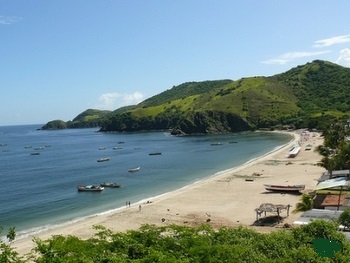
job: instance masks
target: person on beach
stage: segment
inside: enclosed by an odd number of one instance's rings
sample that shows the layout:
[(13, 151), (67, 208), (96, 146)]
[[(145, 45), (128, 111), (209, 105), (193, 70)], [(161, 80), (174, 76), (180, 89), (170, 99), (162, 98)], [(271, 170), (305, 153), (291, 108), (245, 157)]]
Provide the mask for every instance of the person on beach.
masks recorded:
[(131, 206), (131, 202), (129, 200), (128, 202), (128, 206), (130, 207)]
[(139, 211), (141, 211), (142, 207), (143, 206), (139, 205)]

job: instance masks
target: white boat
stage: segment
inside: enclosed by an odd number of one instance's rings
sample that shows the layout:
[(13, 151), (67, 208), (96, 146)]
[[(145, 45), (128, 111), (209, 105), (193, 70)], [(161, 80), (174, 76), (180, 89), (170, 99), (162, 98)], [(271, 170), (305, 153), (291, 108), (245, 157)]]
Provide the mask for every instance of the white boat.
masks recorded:
[(96, 192), (100, 192), (104, 190), (104, 187), (97, 185), (78, 185), (77, 187), (78, 191), (85, 191)]
[(305, 189), (305, 185), (278, 185), (264, 184), (265, 189), (269, 191), (289, 192), (297, 192)]
[(127, 170), (130, 172), (138, 172), (139, 171), (141, 167), (136, 167), (138, 168), (134, 168)]
[(293, 148), (289, 153), (288, 158), (293, 158), (297, 156), (301, 149), (301, 147), (299, 146), (297, 146)]
[(98, 162), (103, 162), (108, 161), (111, 159), (108, 157), (103, 157), (105, 158), (101, 158), (96, 161)]

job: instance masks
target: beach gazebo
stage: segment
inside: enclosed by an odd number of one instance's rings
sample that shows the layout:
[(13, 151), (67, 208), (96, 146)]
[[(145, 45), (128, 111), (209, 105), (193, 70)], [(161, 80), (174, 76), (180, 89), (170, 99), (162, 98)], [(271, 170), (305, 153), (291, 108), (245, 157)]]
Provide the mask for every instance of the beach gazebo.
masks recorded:
[(278, 222), (279, 224), (280, 222), (280, 220), (279, 220), (281, 212), (285, 210), (287, 211), (287, 216), (289, 216), (289, 213), (290, 205), (286, 205), (278, 204), (277, 205), (270, 203), (263, 203), (259, 206), (260, 207), (255, 209), (256, 213), (256, 218), (257, 222), (262, 213), (264, 213), (265, 217), (267, 212), (277, 214)]

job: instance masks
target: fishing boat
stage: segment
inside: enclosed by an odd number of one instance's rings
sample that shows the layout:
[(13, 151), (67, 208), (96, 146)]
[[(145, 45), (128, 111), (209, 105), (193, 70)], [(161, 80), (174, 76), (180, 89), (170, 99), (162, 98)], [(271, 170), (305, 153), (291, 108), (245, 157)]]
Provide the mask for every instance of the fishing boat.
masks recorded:
[(108, 161), (111, 159), (108, 157), (104, 157), (99, 159), (98, 158), (97, 162), (103, 162)]
[(139, 171), (141, 167), (136, 167), (138, 168), (134, 168), (127, 170), (130, 172), (138, 172)]
[(121, 186), (120, 184), (113, 182), (104, 182), (100, 184), (101, 187), (105, 187), (116, 188), (120, 188)]
[(78, 185), (77, 187), (78, 191), (83, 191), (96, 192), (100, 192), (104, 190), (104, 187), (97, 185)]
[(269, 191), (287, 192), (297, 192), (305, 189), (305, 185), (278, 185), (264, 184), (265, 189)]

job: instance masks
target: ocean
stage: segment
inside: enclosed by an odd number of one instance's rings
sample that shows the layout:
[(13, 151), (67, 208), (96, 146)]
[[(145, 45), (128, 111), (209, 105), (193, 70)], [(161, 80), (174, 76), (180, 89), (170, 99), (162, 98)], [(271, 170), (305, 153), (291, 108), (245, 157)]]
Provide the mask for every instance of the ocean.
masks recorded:
[[(109, 133), (99, 133), (98, 128), (57, 130), (52, 131), (36, 130), (43, 125), (24, 125), (20, 126), (0, 126), (0, 224), (4, 229), (2, 235), (6, 235), (8, 229), (15, 226), (18, 237), (25, 236), (62, 224), (89, 216), (125, 207), (126, 202), (136, 203), (177, 189), (241, 165), (278, 148), (289, 142), (293, 138), (287, 134), (250, 132), (220, 135), (205, 135), (176, 137), (167, 132)], [(121, 184), (121, 188), (106, 188), (101, 192), (77, 192), (77, 184), (87, 185), (98, 184), (109, 181)], [(140, 167), (139, 172), (129, 173), (128, 169)], [(107, 162), (96, 162), (101, 158), (109, 157)], [(148, 155), (155, 152), (162, 154)]]

